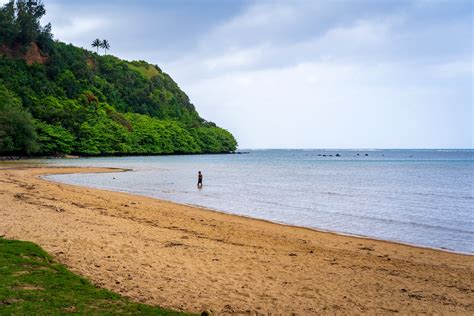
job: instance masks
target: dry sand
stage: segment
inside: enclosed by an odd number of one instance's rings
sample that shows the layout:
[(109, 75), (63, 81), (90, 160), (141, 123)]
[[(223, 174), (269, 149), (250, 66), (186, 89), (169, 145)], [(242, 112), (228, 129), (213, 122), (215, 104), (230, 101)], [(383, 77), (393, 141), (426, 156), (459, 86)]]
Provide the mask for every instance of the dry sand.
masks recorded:
[(154, 199), (127, 194), (54, 183), (37, 177), (45, 174), (83, 172), (111, 172), (107, 169), (3, 167), (0, 171), (0, 234), (7, 238), (32, 241), (40, 245), (60, 262), (99, 285), (120, 293), (137, 301), (190, 312), (211, 310), (217, 314), (239, 313), (264, 314), (297, 314), (302, 315), (326, 313), (413, 313), (474, 314), (474, 256), (463, 255), (381, 241), (345, 236), (240, 217)]

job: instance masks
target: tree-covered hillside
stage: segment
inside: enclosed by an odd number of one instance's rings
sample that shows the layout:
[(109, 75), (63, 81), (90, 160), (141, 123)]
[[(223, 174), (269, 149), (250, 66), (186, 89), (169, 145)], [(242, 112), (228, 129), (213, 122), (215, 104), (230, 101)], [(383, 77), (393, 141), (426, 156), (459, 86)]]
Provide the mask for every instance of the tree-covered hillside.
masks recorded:
[(40, 2), (18, 0), (9, 2), (0, 9), (0, 154), (78, 154), (83, 155), (128, 154), (214, 153), (235, 151), (237, 143), (231, 133), (201, 118), (187, 96), (170, 77), (157, 66), (142, 61), (128, 62), (110, 55), (102, 56), (97, 53), (52, 40), (51, 25), (41, 26), (39, 20), (45, 13), (44, 5)]

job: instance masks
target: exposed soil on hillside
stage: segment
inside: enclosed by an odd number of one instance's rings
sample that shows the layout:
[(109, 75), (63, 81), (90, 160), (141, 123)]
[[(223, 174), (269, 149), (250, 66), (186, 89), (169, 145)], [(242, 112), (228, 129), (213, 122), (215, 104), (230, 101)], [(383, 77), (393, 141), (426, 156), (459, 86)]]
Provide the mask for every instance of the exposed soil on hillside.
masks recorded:
[(26, 52), (24, 47), (18, 44), (14, 44), (11, 48), (5, 45), (0, 46), (0, 55), (4, 55), (11, 58), (19, 59), (23, 59), (29, 66), (36, 63), (40, 64), (44, 64), (48, 61), (48, 57), (42, 54), (42, 53), (38, 46), (35, 42), (32, 42), (26, 50)]

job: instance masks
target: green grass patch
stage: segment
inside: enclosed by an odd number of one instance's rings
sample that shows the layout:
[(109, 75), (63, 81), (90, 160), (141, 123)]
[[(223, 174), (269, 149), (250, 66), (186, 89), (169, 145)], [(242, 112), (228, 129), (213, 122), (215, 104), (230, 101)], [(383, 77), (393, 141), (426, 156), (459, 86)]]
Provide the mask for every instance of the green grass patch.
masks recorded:
[(154, 66), (147, 64), (141, 64), (135, 65), (127, 62), (127, 66), (132, 70), (136, 71), (141, 74), (144, 78), (149, 79), (150, 79), (161, 74), (160, 73)]
[(184, 314), (134, 302), (117, 294), (95, 286), (85, 279), (69, 271), (62, 265), (57, 263), (44, 251), (38, 246), (33, 243), (0, 238), (0, 315), (56, 315), (73, 314), (96, 315), (184, 315)]

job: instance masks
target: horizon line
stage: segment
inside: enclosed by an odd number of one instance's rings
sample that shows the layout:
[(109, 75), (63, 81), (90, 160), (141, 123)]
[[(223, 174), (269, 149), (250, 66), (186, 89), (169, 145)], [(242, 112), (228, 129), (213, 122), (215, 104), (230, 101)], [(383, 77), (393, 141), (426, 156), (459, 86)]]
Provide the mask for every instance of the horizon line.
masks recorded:
[(348, 147), (344, 148), (335, 148), (327, 147), (329, 148), (317, 147), (312, 148), (310, 147), (302, 147), (298, 148), (282, 147), (278, 148), (278, 147), (245, 147), (236, 149), (239, 151), (242, 150), (349, 150), (354, 151), (359, 150), (361, 151), (366, 150), (370, 151), (371, 150), (473, 150), (474, 152), (474, 147), (468, 148), (411, 148), (383, 148), (379, 147), (369, 148), (352, 148)]

